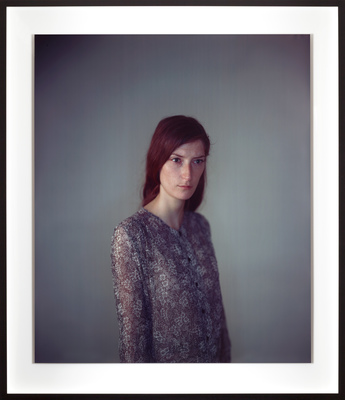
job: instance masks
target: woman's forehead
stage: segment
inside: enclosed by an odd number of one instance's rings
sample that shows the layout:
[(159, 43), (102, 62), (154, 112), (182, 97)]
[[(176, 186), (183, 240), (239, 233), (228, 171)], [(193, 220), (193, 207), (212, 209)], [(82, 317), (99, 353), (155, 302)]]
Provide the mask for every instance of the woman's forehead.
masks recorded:
[(198, 141), (189, 142), (182, 145), (175, 149), (172, 154), (174, 154), (184, 156), (196, 156), (196, 157), (205, 155), (205, 151), (203, 143), (201, 140), (196, 140)]

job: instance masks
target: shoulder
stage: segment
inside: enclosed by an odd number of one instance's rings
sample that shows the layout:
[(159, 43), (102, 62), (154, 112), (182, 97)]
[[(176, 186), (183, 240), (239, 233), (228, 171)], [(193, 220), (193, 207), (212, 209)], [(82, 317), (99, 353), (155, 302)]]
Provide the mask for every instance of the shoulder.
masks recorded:
[(141, 208), (140, 210), (136, 212), (136, 213), (129, 217), (124, 220), (116, 226), (115, 230), (119, 229), (132, 230), (137, 230), (139, 229), (145, 224), (144, 219), (144, 214)]
[(200, 229), (204, 232), (210, 232), (210, 225), (206, 217), (201, 214), (197, 212), (188, 211), (186, 214), (188, 225), (193, 229)]
[(140, 210), (124, 220), (115, 227), (113, 236), (113, 240), (129, 239), (138, 242), (142, 238), (145, 232), (145, 228), (144, 213)]

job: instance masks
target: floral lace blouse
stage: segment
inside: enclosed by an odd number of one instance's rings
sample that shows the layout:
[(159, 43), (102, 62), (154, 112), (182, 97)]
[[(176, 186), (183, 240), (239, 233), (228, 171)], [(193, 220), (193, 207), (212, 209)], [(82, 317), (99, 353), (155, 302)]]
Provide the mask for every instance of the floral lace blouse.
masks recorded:
[(166, 363), (174, 362), (181, 363), (207, 363), (230, 362), (230, 344), (222, 301), (217, 264), (210, 234), (209, 224), (203, 216), (194, 212), (185, 212), (180, 231), (173, 229), (159, 218), (142, 207), (137, 213), (120, 223), (115, 230), (112, 239), (111, 257), (114, 289), (120, 332), (119, 350), (121, 362)]

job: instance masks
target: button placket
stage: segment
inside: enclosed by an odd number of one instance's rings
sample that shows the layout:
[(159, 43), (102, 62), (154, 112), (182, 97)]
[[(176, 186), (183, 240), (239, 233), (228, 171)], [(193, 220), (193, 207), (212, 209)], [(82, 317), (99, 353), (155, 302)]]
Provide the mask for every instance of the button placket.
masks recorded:
[[(183, 254), (184, 252), (187, 256), (187, 260), (189, 265), (193, 264), (192, 263), (192, 253), (190, 244), (187, 239), (183, 239), (184, 240), (180, 240), (180, 244), (182, 251)], [(179, 231), (181, 239), (182, 239), (183, 234), (182, 236), (182, 231)]]
[[(188, 240), (184, 239), (186, 240), (180, 240), (180, 244), (182, 252), (186, 252), (184, 253), (187, 254), (188, 266), (191, 268), (188, 268), (189, 274), (192, 282), (194, 282), (196, 288), (195, 293), (194, 291), (198, 303), (202, 305), (204, 302), (204, 294), (200, 286), (200, 277), (197, 271), (197, 268), (195, 268), (195, 260), (194, 262), (192, 261), (194, 252), (192, 247)], [(206, 317), (206, 310), (203, 306), (201, 310), (202, 318), (203, 319), (207, 318)], [(207, 343), (206, 340), (205, 343)], [(194, 269), (193, 267), (194, 264)]]

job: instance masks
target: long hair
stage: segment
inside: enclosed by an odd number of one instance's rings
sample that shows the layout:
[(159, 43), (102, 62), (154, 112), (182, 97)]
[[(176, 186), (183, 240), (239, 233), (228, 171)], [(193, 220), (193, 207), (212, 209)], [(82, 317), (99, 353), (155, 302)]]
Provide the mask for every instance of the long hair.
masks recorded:
[[(210, 140), (202, 125), (194, 118), (181, 115), (176, 115), (164, 119), (159, 122), (152, 137), (146, 160), (146, 176), (143, 191), (143, 196), (142, 207), (149, 203), (159, 194), (160, 186), (160, 170), (171, 155), (176, 149), (184, 144), (200, 140), (203, 142), (206, 158), (209, 154), (210, 146)], [(206, 166), (204, 171), (200, 178), (197, 188), (191, 198), (185, 202), (184, 210), (195, 211), (201, 203), (203, 198), (204, 190), (206, 183)]]

